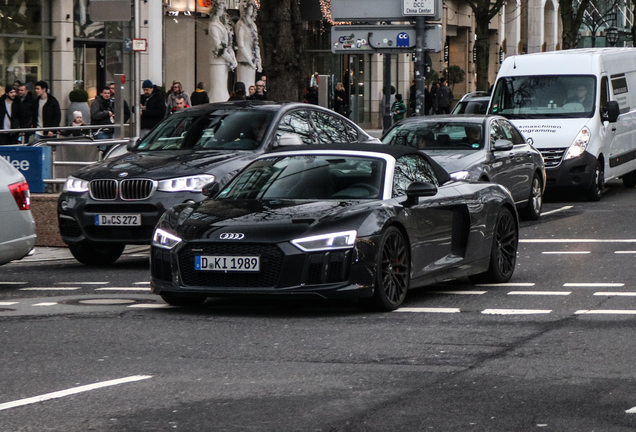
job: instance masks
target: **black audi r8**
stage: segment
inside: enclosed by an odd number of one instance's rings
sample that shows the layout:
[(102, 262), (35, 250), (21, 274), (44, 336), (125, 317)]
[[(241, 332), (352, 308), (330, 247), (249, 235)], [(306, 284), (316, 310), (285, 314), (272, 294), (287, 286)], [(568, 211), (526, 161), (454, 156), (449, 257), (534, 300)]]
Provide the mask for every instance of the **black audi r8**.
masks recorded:
[(356, 298), (377, 310), (394, 310), (401, 305), (408, 289), (466, 276), (486, 282), (506, 282), (513, 276), (518, 244), (518, 219), (514, 202), (506, 188), (492, 183), (451, 182), (448, 173), (429, 157), (413, 148), (398, 146), (360, 145), (303, 146), (301, 150), (273, 152), (257, 158), (226, 185), (209, 184), (204, 193), (213, 198), (198, 203), (177, 205), (163, 215), (154, 232), (151, 249), (151, 289), (171, 305), (194, 305), (203, 303), (207, 297), (239, 295), (312, 295), (327, 298)]

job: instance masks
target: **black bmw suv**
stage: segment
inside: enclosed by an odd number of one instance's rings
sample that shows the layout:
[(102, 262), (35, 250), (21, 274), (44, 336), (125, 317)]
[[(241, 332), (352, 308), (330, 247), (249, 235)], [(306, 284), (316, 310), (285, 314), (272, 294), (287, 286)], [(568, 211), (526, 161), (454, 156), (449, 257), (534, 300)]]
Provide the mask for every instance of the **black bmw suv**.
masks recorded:
[(141, 245), (150, 244), (154, 228), (163, 212), (177, 204), (201, 201), (206, 197), (201, 193), (204, 186), (215, 181), (221, 186), (258, 155), (278, 147), (288, 145), (378, 142), (349, 120), (327, 109), (318, 106), (299, 103), (280, 103), (253, 101), (242, 101), (210, 104), (189, 108), (169, 116), (145, 137), (130, 147), (125, 154), (101, 161), (80, 170), (68, 178), (58, 201), (58, 219), (61, 236), (75, 258), (84, 264), (93, 265), (110, 264), (118, 259), (127, 245)]

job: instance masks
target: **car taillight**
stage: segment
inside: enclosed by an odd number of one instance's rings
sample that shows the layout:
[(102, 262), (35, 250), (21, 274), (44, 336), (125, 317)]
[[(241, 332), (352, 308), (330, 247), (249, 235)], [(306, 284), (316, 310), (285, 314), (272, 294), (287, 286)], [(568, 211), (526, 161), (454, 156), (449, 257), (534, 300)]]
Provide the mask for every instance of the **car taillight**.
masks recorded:
[(19, 210), (30, 210), (30, 194), (28, 185), (26, 181), (20, 181), (20, 182), (9, 185), (9, 188), (18, 206)]

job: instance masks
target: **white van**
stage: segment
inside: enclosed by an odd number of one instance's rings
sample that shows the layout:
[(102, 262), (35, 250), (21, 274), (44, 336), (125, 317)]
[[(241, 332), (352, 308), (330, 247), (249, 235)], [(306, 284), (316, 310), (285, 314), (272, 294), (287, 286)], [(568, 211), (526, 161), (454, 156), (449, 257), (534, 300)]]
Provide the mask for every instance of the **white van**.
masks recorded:
[(605, 181), (621, 177), (625, 186), (631, 188), (636, 185), (636, 82), (636, 50), (632, 48), (594, 48), (549, 52), (509, 57), (503, 63), (497, 77), (488, 112), (506, 117), (520, 129), (530, 144), (534, 145), (544, 156), (548, 188), (578, 188), (584, 190), (589, 200), (600, 200)]

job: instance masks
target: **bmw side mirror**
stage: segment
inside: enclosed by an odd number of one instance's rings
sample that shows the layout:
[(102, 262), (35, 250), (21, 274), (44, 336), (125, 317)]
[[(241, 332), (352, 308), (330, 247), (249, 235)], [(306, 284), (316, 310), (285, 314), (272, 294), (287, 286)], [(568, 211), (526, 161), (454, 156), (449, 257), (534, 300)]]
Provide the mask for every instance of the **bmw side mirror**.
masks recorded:
[(132, 138), (131, 137), (126, 145), (126, 149), (127, 151), (131, 151), (135, 149), (138, 139), (135, 137)]
[(202, 191), (201, 193), (205, 196), (210, 197), (214, 196), (219, 192), (220, 188), (220, 187), (219, 183), (215, 181), (207, 184), (202, 187)]
[(407, 198), (406, 205), (415, 205), (418, 201), (419, 197), (433, 196), (437, 194), (438, 190), (434, 184), (426, 182), (412, 182), (408, 187), (406, 192)]
[(514, 145), (511, 141), (503, 139), (497, 139), (492, 147), (492, 151), (509, 151), (513, 149)]
[(609, 121), (610, 123), (614, 123), (617, 121), (620, 114), (620, 109), (619, 105), (617, 101), (610, 101), (607, 104), (606, 111), (607, 112), (603, 113), (602, 120), (605, 121)]

